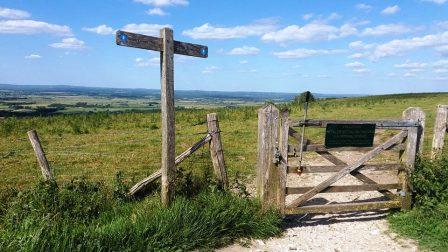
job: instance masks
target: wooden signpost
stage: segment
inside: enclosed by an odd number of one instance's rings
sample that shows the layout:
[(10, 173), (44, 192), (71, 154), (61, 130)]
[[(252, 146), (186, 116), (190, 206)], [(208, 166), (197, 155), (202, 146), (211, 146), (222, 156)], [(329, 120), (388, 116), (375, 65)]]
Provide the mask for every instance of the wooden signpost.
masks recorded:
[(173, 59), (175, 54), (204, 58), (208, 58), (208, 47), (206, 46), (181, 42), (173, 40), (173, 31), (169, 28), (164, 28), (160, 30), (160, 38), (122, 31), (116, 31), (116, 44), (122, 46), (151, 50), (160, 52), (161, 82), (161, 102), (162, 124), (162, 160), (161, 164), (162, 184), (162, 202), (165, 206), (169, 205), (173, 197), (173, 185), (176, 173), (175, 162), (175, 117), (174, 112), (175, 108), (174, 103), (174, 64)]

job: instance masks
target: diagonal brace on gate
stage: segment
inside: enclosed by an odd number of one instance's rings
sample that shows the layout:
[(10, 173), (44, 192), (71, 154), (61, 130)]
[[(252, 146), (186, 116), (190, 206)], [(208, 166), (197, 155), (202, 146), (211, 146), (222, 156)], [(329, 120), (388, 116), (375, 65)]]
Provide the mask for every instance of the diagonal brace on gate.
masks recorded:
[(406, 131), (401, 131), (401, 132), (382, 144), (378, 146), (372, 150), (368, 152), (358, 160), (352, 164), (348, 165), (348, 166), (326, 180), (322, 182), (315, 187), (305, 193), (298, 198), (292, 201), (288, 206), (288, 208), (298, 207), (299, 206), (311, 198), (336, 182), (340, 179), (353, 171), (357, 169), (365, 163), (383, 151), (389, 148), (398, 142), (403, 140), (407, 136), (408, 132)]
[[(319, 151), (319, 150), (315, 152), (317, 153), (324, 158), (330, 162), (335, 165), (343, 166), (347, 166), (348, 164), (337, 157), (335, 156), (327, 150)], [(377, 182), (371, 179), (367, 176), (358, 171), (354, 170), (349, 174), (351, 175), (360, 181), (366, 184), (377, 184)], [(300, 142), (301, 136), (299, 133), (292, 128), (289, 128), (289, 135), (296, 139)], [(380, 190), (378, 191), (387, 197), (392, 198), (394, 197), (393, 193), (388, 190)], [(310, 140), (305, 138), (306, 139), (304, 139), (308, 146), (311, 142)], [(390, 147), (391, 148), (396, 145), (395, 144)], [(301, 167), (297, 168), (301, 170)], [(297, 171), (300, 173), (300, 170)]]

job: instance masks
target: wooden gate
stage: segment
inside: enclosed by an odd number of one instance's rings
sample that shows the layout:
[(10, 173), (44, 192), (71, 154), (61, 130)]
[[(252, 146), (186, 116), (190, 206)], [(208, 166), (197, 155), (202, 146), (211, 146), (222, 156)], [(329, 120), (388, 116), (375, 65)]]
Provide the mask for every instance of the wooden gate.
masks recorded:
[[(275, 206), (284, 214), (327, 213), (394, 208), (410, 209), (411, 205), (411, 196), (408, 177), (414, 168), (416, 154), (421, 151), (425, 114), (420, 108), (409, 108), (403, 112), (403, 120), (371, 120), (367, 121), (341, 120), (316, 120), (298, 121), (290, 120), (288, 111), (279, 112), (273, 105), (267, 105), (259, 110), (257, 182), (259, 196), (265, 206)], [(341, 147), (329, 148), (321, 144), (315, 144), (305, 138), (303, 152), (315, 152), (333, 164), (329, 166), (290, 165), (287, 159), (299, 151), (299, 145), (289, 144), (289, 137), (294, 138), (300, 142), (301, 135), (293, 128), (302, 126), (326, 128), (328, 124), (375, 125), (377, 130), (397, 131), (393, 136), (372, 147)], [(386, 200), (377, 200), (361, 202), (338, 203), (326, 205), (310, 205), (306, 202), (319, 193), (337, 193), (358, 192), (377, 191), (386, 196)], [(334, 173), (328, 178), (313, 187), (286, 187), (287, 175), (292, 173)], [(381, 184), (365, 175), (362, 171), (386, 171), (395, 170), (398, 183)], [(367, 164), (367, 162), (382, 153), (390, 150), (399, 151), (399, 162)], [(330, 153), (334, 151), (340, 152), (347, 151), (357, 151), (365, 153), (357, 160), (348, 164)], [(334, 186), (333, 184), (348, 175), (352, 176), (363, 183), (362, 185), (346, 185)], [(286, 206), (286, 195), (300, 194)]]

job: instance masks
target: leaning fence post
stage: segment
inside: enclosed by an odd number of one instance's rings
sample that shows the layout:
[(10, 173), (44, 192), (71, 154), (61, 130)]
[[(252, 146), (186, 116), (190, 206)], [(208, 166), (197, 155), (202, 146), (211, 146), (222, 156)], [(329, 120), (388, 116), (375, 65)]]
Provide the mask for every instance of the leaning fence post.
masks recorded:
[(278, 147), (278, 128), (279, 110), (274, 106), (269, 104), (258, 110), (258, 151), (257, 174), (257, 185), (258, 195), (262, 202), (263, 207), (271, 205), (278, 207), (279, 201), (278, 194), (279, 196), (280, 178), (279, 170), (276, 164), (278, 160), (276, 160), (280, 155)]
[(421, 153), (423, 145), (423, 134), (425, 122), (425, 114), (421, 108), (414, 107), (410, 107), (403, 112), (403, 119), (412, 120), (420, 123), (418, 127), (412, 127), (408, 128), (408, 132), (407, 141), (404, 159), (404, 162), (406, 166), (406, 171), (400, 171), (399, 176), (400, 182), (402, 185), (402, 209), (406, 210), (411, 208), (412, 200), (410, 189), (409, 175), (413, 172), (415, 164), (416, 156), (419, 153)]
[(41, 169), (42, 175), (43, 175), (45, 180), (54, 180), (54, 178), (49, 165), (42, 147), (38, 136), (36, 130), (32, 130), (27, 132), (28, 136), (38, 160), (39, 165)]
[(225, 165), (224, 157), (221, 139), (218, 117), (216, 113), (207, 114), (207, 119), (208, 131), (211, 136), (210, 147), (210, 152), (213, 164), (214, 170), (215, 175), (218, 181), (223, 188), (228, 188), (228, 182), (227, 171)]
[(445, 136), (447, 132), (448, 124), (448, 105), (438, 105), (436, 114), (436, 118), (434, 128), (434, 135), (432, 145), (432, 158), (436, 157), (442, 150), (444, 145)]

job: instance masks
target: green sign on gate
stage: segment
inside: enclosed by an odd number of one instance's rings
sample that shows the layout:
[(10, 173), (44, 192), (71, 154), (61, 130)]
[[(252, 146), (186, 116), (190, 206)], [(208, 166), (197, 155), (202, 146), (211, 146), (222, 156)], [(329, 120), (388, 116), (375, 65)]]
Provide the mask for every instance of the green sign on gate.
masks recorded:
[(325, 144), (325, 148), (348, 147), (372, 147), (375, 133), (376, 124), (332, 124), (328, 123), (326, 127)]

